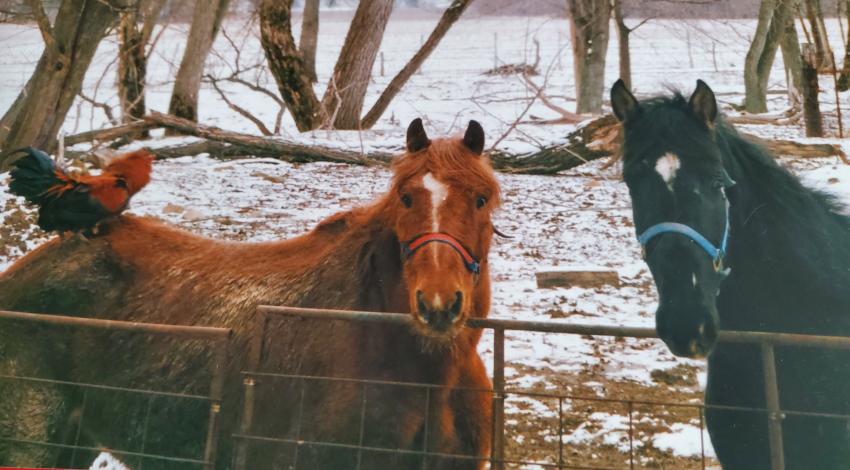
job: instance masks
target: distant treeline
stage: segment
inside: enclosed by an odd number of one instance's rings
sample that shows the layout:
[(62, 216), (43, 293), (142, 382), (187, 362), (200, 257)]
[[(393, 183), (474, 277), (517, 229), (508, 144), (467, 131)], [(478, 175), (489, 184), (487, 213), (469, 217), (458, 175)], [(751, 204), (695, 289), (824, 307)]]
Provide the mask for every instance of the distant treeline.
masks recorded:
[[(708, 18), (756, 18), (761, 0), (622, 0), (625, 16), (639, 18), (681, 18), (685, 19)], [(470, 7), (470, 13), (478, 15), (494, 14), (499, 15), (557, 15), (566, 16), (567, 8), (567, 0), (475, 0)], [(836, 0), (821, 0), (825, 15), (829, 17), (836, 17)]]

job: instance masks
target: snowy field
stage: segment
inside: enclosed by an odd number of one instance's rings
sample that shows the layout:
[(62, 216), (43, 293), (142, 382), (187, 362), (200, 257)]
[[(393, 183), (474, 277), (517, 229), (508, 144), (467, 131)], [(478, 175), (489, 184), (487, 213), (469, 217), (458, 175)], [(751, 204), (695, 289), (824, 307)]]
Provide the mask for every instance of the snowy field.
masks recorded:
[[(495, 217), (496, 226), (514, 238), (496, 239), (490, 256), (493, 280), (493, 317), (567, 322), (654, 327), (655, 289), (635, 243), (628, 194), (616, 166), (603, 171), (603, 162), (593, 162), (551, 178), (499, 174), (505, 203)], [(559, 117), (537, 101), (521, 116), (532, 96), (518, 76), (487, 76), (482, 73), (500, 63), (535, 62), (535, 39), (540, 45), (540, 75), (533, 78), (555, 103), (574, 110), (574, 93), (567, 21), (559, 18), (466, 18), (457, 24), (372, 130), (362, 132), (316, 131), (299, 136), (289, 118), (284, 119), (282, 137), (361, 150), (401, 150), (408, 121), (421, 115), (431, 136), (462, 133), (469, 118), (481, 121), (491, 143), (502, 137), (516, 120), (549, 119)], [(327, 215), (370, 201), (389, 187), (389, 170), (324, 163), (296, 165), (265, 159), (214, 160), (201, 155), (157, 162), (152, 184), (133, 200), (132, 212), (160, 217), (189, 230), (220, 238), (255, 241), (285, 238), (304, 232)], [(510, 388), (592, 397), (698, 403), (704, 383), (704, 362), (674, 358), (659, 341), (519, 333), (507, 333), (507, 376)], [(638, 28), (632, 35), (633, 80), (638, 95), (661, 93), (671, 86), (690, 92), (697, 77), (709, 82), (725, 107), (742, 102), (743, 61), (755, 23), (750, 21), (652, 21)], [(557, 463), (559, 423), (564, 427), (565, 458), (571, 465), (628, 466), (629, 417), (626, 405), (585, 400), (565, 400), (560, 423), (558, 400), (514, 395), (508, 398), (509, 458)], [(693, 408), (634, 406), (636, 465), (654, 468), (700, 468), (700, 415)], [(402, 11), (391, 20), (382, 47), (385, 75), (377, 63), (366, 101), (367, 108), (430, 32), (438, 17)], [(0, 111), (9, 106), (31, 73), (41, 48), (41, 37), (35, 27), (0, 25)], [(187, 25), (170, 25), (160, 41), (149, 66), (148, 106), (166, 112), (173, 74), (181, 56)], [(26, 226), (30, 214), (5, 192), (7, 175), (0, 175), (1, 270), (43, 238)], [(623, 286), (594, 289), (537, 289), (534, 275), (536, 271), (569, 266), (612, 268), (619, 272)], [(850, 168), (836, 159), (782, 160), (808, 183), (838, 193), (850, 204)], [(523, 153), (564, 139), (573, 126), (522, 123), (500, 141), (498, 148)], [(101, 47), (86, 80), (85, 94), (116, 106), (114, 79), (115, 38), (109, 38)], [(348, 27), (345, 13), (335, 12), (322, 17), (317, 64), (321, 81), (328, 79)], [(235, 131), (258, 132), (251, 123), (230, 110), (210, 86), (201, 90), (200, 121)], [(225, 26), (244, 68), (262, 61), (255, 23), (232, 17)], [(70, 113), (65, 128), (68, 134), (109, 125), (102, 112), (82, 103)], [(278, 107), (263, 96), (235, 86), (227, 89), (268, 124), (272, 124)], [(234, 46), (220, 38), (207, 66), (216, 77), (230, 74), (235, 63)], [(745, 126), (747, 131), (767, 136), (803, 137), (798, 126)], [(832, 85), (822, 78), (822, 104), (828, 128), (835, 127)], [(605, 81), (607, 88), (617, 78), (616, 43), (612, 35)], [(775, 90), (785, 89), (780, 56), (769, 85)], [(784, 93), (770, 94), (769, 108), (778, 112), (787, 106)], [(828, 20), (836, 56), (842, 57), (837, 22)], [(479, 349), (489, 363), (492, 359), (492, 338), (486, 335)], [(275, 90), (265, 72), (245, 76)], [(169, 145), (191, 139), (157, 139), (144, 145)], [(318, 94), (324, 93), (325, 81), (316, 86)], [(707, 435), (703, 444), (711, 454)]]

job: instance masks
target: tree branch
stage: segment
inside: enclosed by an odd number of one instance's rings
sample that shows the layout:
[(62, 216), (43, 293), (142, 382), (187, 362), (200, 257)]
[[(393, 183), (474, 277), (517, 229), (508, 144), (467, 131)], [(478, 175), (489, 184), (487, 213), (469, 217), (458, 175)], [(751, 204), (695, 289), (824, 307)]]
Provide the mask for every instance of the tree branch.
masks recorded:
[(264, 136), (271, 136), (273, 134), (265, 125), (261, 120), (245, 109), (237, 105), (230, 100), (222, 89), (218, 86), (218, 80), (211, 75), (207, 75), (207, 79), (218, 93), (224, 102), (233, 110), (253, 123)]
[(60, 51), (54, 35), (50, 21), (45, 11), (41, 0), (27, 0), (40, 31), (46, 47), (58, 58), (61, 60), (65, 58), (65, 54)]

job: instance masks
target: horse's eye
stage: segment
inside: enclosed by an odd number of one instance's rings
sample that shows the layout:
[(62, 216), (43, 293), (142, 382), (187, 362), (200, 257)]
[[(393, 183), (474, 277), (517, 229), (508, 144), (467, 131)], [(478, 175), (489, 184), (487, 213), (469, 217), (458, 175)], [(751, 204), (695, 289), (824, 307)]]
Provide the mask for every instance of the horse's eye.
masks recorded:
[(487, 198), (483, 196), (479, 196), (476, 200), (476, 207), (480, 209), (481, 208), (487, 203)]
[(410, 194), (404, 194), (401, 196), (401, 200), (405, 207), (409, 208), (411, 207), (413, 202), (412, 198)]

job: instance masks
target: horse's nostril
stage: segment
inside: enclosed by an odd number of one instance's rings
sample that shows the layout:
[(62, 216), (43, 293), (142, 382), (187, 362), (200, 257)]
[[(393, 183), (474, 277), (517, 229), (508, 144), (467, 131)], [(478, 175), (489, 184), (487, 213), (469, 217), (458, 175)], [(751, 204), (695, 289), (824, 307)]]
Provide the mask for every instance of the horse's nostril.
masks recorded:
[(449, 317), (453, 322), (457, 321), (460, 317), (460, 313), (462, 309), (463, 301), (463, 295), (460, 291), (456, 291), (455, 300), (451, 306), (449, 310)]
[(429, 309), (424, 299), (424, 295), (421, 290), (417, 290), (416, 294), (417, 308), (418, 312), (427, 320), (428, 313)]

